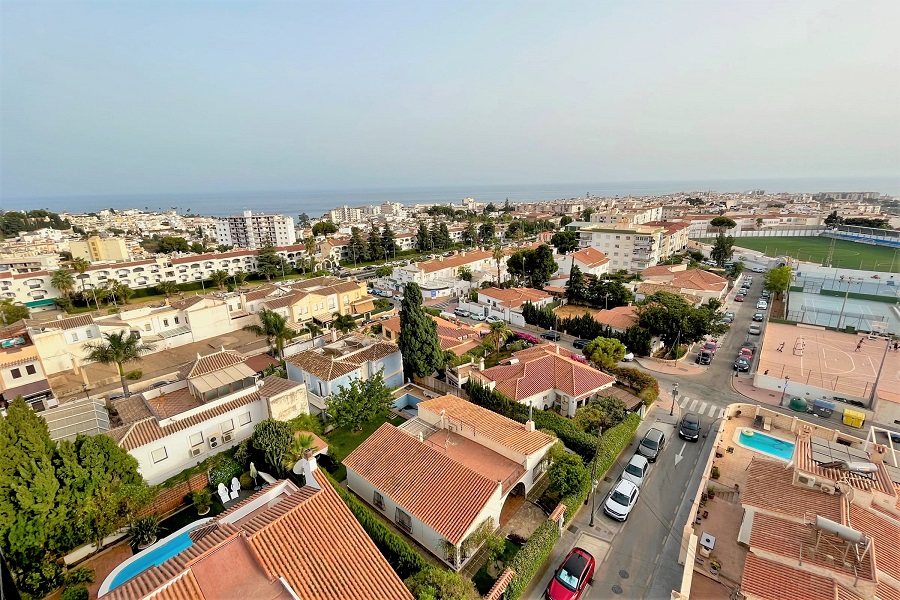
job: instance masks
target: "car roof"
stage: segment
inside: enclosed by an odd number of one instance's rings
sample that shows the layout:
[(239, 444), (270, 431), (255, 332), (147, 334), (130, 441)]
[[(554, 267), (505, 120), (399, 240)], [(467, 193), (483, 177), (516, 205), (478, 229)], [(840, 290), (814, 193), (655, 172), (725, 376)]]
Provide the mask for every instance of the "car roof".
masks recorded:
[(616, 484), (613, 489), (629, 494), (637, 488), (636, 484), (632, 482), (625, 479), (620, 479)]
[(691, 422), (698, 422), (699, 424), (700, 419), (698, 415), (694, 413), (686, 413), (683, 418), (682, 420), (684, 421)]
[(634, 454), (630, 460), (628, 464), (637, 464), (643, 467), (647, 465), (649, 462), (647, 458), (640, 454)]
[(658, 440), (665, 436), (661, 430), (655, 428), (651, 428), (644, 436), (646, 438)]
[(564, 568), (570, 573), (579, 575), (583, 573), (589, 562), (589, 557), (590, 555), (579, 548), (574, 548), (569, 555), (563, 564)]

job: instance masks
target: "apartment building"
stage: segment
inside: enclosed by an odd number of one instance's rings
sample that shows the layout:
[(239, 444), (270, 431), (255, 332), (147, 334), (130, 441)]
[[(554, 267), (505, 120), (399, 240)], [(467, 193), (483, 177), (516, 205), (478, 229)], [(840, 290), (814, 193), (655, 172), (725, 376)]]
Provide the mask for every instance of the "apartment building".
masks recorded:
[(300, 332), (308, 322), (314, 321), (323, 326), (330, 324), (336, 314), (366, 317), (374, 310), (374, 299), (368, 292), (365, 282), (344, 280), (336, 277), (324, 276), (285, 285), (265, 286), (243, 295), (245, 308), (252, 315), (263, 309), (274, 311), (286, 318), (289, 324)]
[(0, 329), (0, 402), (3, 406), (20, 396), (36, 410), (40, 411), (58, 404), (51, 389), (38, 352), (30, 336), (24, 323), (20, 321), (16, 324)]
[(116, 237), (103, 237), (94, 235), (85, 240), (73, 241), (69, 243), (69, 248), (73, 258), (83, 258), (91, 262), (98, 262), (107, 261), (111, 262), (122, 261), (126, 261), (132, 258), (124, 238)]
[[(440, 256), (434, 259), (393, 268), (392, 278), (403, 286), (407, 283), (414, 282), (421, 286), (439, 280), (456, 280), (460, 268), (467, 267), (473, 274), (477, 272), (492, 272), (495, 278), (498, 268), (497, 263), (493, 259), (491, 251), (482, 250), (468, 251), (464, 251), (448, 257)], [(505, 272), (506, 260), (502, 259), (500, 263), (501, 274)]]
[(293, 217), (273, 214), (253, 214), (251, 210), (246, 210), (240, 215), (231, 215), (218, 221), (216, 227), (216, 234), (219, 244), (243, 248), (256, 249), (261, 247), (267, 240), (276, 246), (285, 246), (297, 243)]
[(659, 226), (618, 224), (614, 225), (591, 224), (579, 229), (579, 248), (593, 247), (603, 253), (609, 260), (609, 271), (627, 270), (631, 272), (640, 271), (665, 259), (661, 252), (664, 228)]

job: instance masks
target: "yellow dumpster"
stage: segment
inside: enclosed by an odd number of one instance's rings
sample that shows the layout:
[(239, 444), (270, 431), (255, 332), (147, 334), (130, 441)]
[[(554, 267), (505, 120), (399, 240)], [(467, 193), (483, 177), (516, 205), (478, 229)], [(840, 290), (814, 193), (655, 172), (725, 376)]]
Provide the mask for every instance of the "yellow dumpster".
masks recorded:
[(862, 428), (865, 420), (865, 413), (860, 412), (849, 409), (844, 409), (843, 416), (843, 423), (851, 427)]

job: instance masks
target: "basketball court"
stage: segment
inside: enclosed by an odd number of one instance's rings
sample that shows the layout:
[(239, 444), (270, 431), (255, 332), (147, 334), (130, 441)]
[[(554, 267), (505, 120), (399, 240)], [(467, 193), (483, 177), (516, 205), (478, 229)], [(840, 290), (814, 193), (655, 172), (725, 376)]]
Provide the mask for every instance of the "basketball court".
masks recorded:
[[(872, 391), (885, 349), (886, 340), (882, 338), (870, 339), (865, 335), (858, 335), (816, 328), (774, 323), (767, 324), (758, 373), (781, 379), (789, 377), (789, 381), (831, 390), (838, 396), (845, 395), (868, 398)], [(879, 385), (881, 391), (900, 389), (899, 353), (889, 351), (885, 364), (885, 370)]]

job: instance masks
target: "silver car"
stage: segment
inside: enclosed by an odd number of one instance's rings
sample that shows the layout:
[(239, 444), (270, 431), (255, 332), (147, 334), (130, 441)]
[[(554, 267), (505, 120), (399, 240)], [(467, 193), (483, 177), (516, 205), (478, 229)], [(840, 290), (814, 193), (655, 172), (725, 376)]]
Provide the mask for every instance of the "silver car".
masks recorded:
[(639, 454), (635, 454), (626, 466), (620, 478), (633, 483), (640, 488), (647, 475), (649, 467), (649, 461), (643, 456)]

